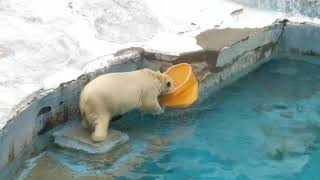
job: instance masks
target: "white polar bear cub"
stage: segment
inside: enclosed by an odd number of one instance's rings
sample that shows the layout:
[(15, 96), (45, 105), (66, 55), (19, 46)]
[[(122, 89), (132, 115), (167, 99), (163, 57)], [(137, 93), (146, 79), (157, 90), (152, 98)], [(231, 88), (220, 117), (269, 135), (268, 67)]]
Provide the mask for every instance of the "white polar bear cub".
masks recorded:
[(85, 128), (89, 128), (93, 131), (90, 138), (94, 141), (103, 141), (106, 139), (109, 122), (113, 117), (126, 113), (136, 108), (142, 111), (147, 112), (158, 113), (162, 110), (158, 100), (158, 96), (163, 93), (168, 92), (173, 89), (173, 80), (168, 76), (159, 72), (156, 72), (149, 69), (144, 69), (135, 71), (120, 73), (111, 73), (99, 76), (88, 83), (81, 92), (79, 106), (82, 119), (81, 123)]

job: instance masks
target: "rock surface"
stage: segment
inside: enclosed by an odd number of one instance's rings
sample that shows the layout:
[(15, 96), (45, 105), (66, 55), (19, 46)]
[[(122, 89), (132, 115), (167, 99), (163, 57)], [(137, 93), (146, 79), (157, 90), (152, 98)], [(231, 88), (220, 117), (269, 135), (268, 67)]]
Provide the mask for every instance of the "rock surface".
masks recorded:
[(91, 140), (90, 137), (90, 131), (82, 127), (79, 121), (70, 121), (65, 124), (63, 128), (54, 133), (54, 143), (62, 147), (71, 149), (84, 151), (84, 152), (92, 154), (102, 154), (107, 153), (111, 151), (120, 145), (126, 143), (129, 139), (128, 135), (125, 134), (117, 130), (111, 129), (108, 130), (108, 135), (107, 139), (103, 142), (96, 143)]

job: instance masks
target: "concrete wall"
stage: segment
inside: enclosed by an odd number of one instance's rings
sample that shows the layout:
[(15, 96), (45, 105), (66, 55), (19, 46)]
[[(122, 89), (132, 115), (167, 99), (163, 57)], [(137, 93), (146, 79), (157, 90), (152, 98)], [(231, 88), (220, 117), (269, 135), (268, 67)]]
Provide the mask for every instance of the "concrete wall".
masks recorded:
[(278, 44), (277, 43), (276, 51), (274, 51), (277, 56), (287, 58), (300, 60), (304, 60), (308, 61), (312, 63), (320, 64), (319, 57), (320, 59), (320, 25), (314, 24), (310, 24), (302, 23), (304, 24), (292, 23), (287, 23), (284, 28), (284, 32), (283, 32)]

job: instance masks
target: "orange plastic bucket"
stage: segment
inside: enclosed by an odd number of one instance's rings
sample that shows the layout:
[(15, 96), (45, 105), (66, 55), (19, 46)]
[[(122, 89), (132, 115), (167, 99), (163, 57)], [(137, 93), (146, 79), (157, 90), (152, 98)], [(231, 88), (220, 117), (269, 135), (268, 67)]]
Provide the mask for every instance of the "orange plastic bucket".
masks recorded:
[(171, 91), (165, 94), (160, 96), (159, 99), (160, 104), (171, 107), (182, 108), (187, 107), (191, 105), (197, 100), (198, 96), (198, 82), (195, 76), (192, 71), (192, 67), (189, 64), (185, 63), (180, 63), (182, 64), (177, 64), (173, 66), (168, 69), (164, 73), (171, 77), (173, 79), (175, 88)]

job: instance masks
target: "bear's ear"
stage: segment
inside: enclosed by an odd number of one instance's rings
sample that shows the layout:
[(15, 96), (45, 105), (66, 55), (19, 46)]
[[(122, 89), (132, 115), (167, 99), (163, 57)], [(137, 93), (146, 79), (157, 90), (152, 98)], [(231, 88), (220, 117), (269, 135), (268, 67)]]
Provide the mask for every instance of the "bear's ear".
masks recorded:
[(150, 72), (150, 69), (146, 68), (142, 68), (144, 69), (140, 69), (141, 71)]

